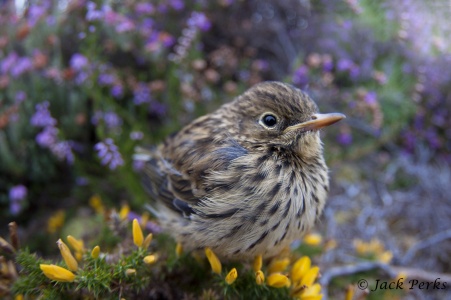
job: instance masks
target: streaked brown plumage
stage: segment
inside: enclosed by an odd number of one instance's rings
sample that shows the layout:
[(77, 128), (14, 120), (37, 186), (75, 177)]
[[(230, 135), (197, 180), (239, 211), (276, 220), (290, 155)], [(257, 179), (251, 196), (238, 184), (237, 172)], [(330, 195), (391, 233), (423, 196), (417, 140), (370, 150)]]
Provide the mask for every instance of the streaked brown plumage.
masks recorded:
[(246, 258), (261, 254), (266, 257), (275, 255), (295, 239), (299, 238), (312, 226), (324, 207), (328, 186), (328, 172), (323, 158), (318, 129), (336, 122), (345, 117), (341, 114), (319, 114), (316, 104), (303, 92), (289, 85), (277, 82), (264, 82), (253, 87), (231, 102), (224, 105), (214, 112), (197, 119), (174, 135), (167, 138), (164, 143), (153, 149), (138, 149), (135, 159), (146, 161), (143, 175), (145, 184), (155, 201), (154, 210), (163, 227), (188, 249), (210, 248), (220, 256), (227, 258)]

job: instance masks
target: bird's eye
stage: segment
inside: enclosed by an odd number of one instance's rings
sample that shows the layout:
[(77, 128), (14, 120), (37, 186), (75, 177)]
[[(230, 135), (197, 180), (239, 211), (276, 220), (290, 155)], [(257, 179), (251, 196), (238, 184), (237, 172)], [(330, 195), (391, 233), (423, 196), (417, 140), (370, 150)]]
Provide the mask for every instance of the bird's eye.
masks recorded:
[(262, 116), (261, 121), (262, 125), (266, 126), (264, 127), (272, 128), (277, 124), (277, 120), (276, 116), (275, 116), (271, 114), (266, 114)]

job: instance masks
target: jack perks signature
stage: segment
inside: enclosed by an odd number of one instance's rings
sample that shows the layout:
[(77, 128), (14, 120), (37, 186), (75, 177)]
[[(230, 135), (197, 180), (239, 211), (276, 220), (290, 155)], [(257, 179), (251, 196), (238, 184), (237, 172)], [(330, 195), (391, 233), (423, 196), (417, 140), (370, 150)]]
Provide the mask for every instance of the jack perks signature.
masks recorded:
[[(421, 281), (414, 279), (409, 280), (405, 283), (404, 278), (400, 278), (396, 281), (383, 281), (379, 279), (376, 279), (376, 286), (369, 291), (384, 290), (389, 290), (418, 289), (423, 290), (428, 289), (439, 290), (443, 290), (448, 288), (448, 283), (440, 280), (440, 278), (438, 278), (433, 281)], [(364, 290), (364, 289), (368, 288), (368, 283), (364, 278), (358, 281), (357, 285), (360, 289)]]

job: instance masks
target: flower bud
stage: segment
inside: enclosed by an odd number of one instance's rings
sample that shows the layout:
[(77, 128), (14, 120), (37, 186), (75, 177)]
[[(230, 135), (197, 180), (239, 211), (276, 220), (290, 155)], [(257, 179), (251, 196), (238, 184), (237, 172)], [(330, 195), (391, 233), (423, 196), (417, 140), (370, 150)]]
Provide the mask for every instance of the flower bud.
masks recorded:
[(60, 250), (62, 257), (69, 269), (69, 270), (73, 271), (77, 271), (78, 269), (78, 265), (77, 260), (76, 260), (67, 246), (60, 238), (57, 242), (57, 244)]
[(225, 280), (228, 285), (232, 285), (230, 284), (234, 283), (238, 276), (238, 272), (237, 272), (236, 268), (233, 268), (227, 275), (225, 279)]
[(46, 277), (50, 278), (49, 279), (61, 282), (73, 282), (75, 278), (75, 274), (64, 268), (54, 265), (40, 264), (40, 268)]
[(205, 247), (205, 253), (208, 260), (211, 266), (213, 272), (217, 274), (221, 274), (222, 268), (221, 262), (211, 249), (212, 248), (207, 247), (206, 249)]
[(143, 235), (141, 228), (137, 219), (136, 218), (133, 220), (132, 227), (133, 239), (134, 243), (137, 247), (141, 247), (143, 243), (144, 238)]

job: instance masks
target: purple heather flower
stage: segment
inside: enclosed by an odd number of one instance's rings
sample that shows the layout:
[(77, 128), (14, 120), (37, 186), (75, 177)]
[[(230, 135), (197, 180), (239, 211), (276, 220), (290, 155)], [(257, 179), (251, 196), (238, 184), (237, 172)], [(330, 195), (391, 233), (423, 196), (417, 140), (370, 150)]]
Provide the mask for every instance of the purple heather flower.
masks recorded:
[(205, 15), (204, 13), (198, 12), (192, 12), (191, 16), (188, 20), (187, 23), (189, 27), (194, 27), (199, 29), (203, 31), (208, 31), (211, 27), (211, 23)]
[(62, 161), (66, 160), (69, 164), (73, 164), (74, 160), (74, 156), (72, 152), (72, 148), (70, 142), (68, 141), (60, 141), (50, 146), (50, 149), (53, 154), (61, 161)]
[(28, 20), (31, 27), (33, 27), (45, 13), (46, 12), (46, 8), (43, 6), (34, 5), (30, 5), (30, 6), (28, 9)]
[(11, 52), (1, 61), (0, 65), (0, 69), (3, 74), (7, 73), (16, 63), (19, 57), (15, 52)]
[(171, 0), (170, 3), (169, 3), (172, 8), (178, 11), (182, 10), (184, 7), (184, 2), (180, 0)]
[(27, 97), (27, 96), (26, 92), (22, 91), (18, 91), (17, 93), (16, 91), (15, 98), (15, 103), (18, 104), (22, 103)]
[(101, 19), (104, 15), (104, 11), (102, 10), (96, 10), (96, 3), (95, 3), (91, 1), (87, 3), (87, 10), (86, 17), (85, 17), (87, 21), (92, 21)]
[(441, 142), (439, 137), (438, 136), (436, 131), (432, 128), (431, 128), (426, 131), (426, 138), (428, 142), (430, 147), (433, 149), (439, 149), (441, 146)]
[(88, 79), (89, 75), (87, 72), (81, 71), (83, 72), (79, 72), (75, 78), (75, 83), (79, 85), (81, 85)]
[(12, 215), (16, 215), (21, 211), (22, 207), (22, 203), (25, 198), (26, 198), (27, 194), (27, 188), (22, 185), (18, 185), (13, 187), (9, 190), (10, 208), (10, 212)]
[(342, 144), (343, 145), (350, 145), (352, 142), (352, 136), (350, 132), (342, 132), (338, 135), (337, 139), (338, 143)]
[(302, 88), (306, 86), (307, 85), (309, 81), (308, 76), (309, 70), (307, 66), (301, 65), (294, 73), (292, 79), (293, 83), (298, 86)]
[(257, 59), (259, 60), (255, 60), (254, 63), (257, 69), (260, 70), (264, 71), (269, 69), (269, 65), (268, 61), (261, 59)]
[(98, 78), (98, 83), (103, 86), (111, 85), (113, 84), (115, 80), (115, 76), (111, 74), (100, 74)]
[(111, 95), (115, 98), (120, 98), (123, 94), (123, 87), (120, 85), (114, 85), (111, 89), (110, 94), (111, 92)]
[(124, 164), (124, 162), (121, 155), (118, 150), (117, 146), (116, 146), (111, 138), (107, 138), (104, 142), (100, 142), (96, 144), (94, 148), (98, 153), (97, 153), (99, 157), (101, 160), (101, 164), (104, 165), (108, 165), (111, 170), (113, 170), (120, 166)]
[(243, 69), (244, 70), (240, 70), (238, 74), (240, 80), (245, 81), (249, 80), (251, 74), (249, 70)]
[(364, 97), (365, 102), (370, 105), (373, 105), (377, 103), (377, 93), (373, 91), (368, 91)]
[(360, 74), (360, 70), (359, 66), (355, 65), (353, 65), (350, 70), (350, 75), (351, 79), (355, 80)]
[(152, 101), (150, 104), (149, 108), (151, 112), (155, 113), (156, 115), (161, 116), (165, 114), (167, 110), (167, 108), (165, 104), (160, 103), (156, 101)]
[(145, 103), (150, 102), (151, 96), (149, 87), (147, 87), (144, 83), (140, 83), (136, 89), (135, 88), (134, 94), (133, 101), (135, 105), (139, 105)]
[(436, 126), (443, 127), (446, 125), (446, 118), (447, 120), (445, 113), (441, 112), (443, 113), (437, 113), (432, 117), (432, 121)]
[(80, 186), (84, 186), (88, 185), (89, 181), (89, 179), (85, 177), (80, 177), (82, 176), (78, 177), (77, 177), (75, 181), (76, 181), (76, 185)]
[(411, 151), (415, 148), (415, 144), (417, 143), (417, 135), (410, 131), (408, 131), (403, 134), (404, 143), (407, 149), (406, 150), (410, 152)]
[(342, 58), (344, 59), (339, 59), (337, 63), (337, 70), (341, 72), (350, 71), (354, 64), (350, 59)]
[(130, 134), (130, 139), (135, 140), (141, 140), (144, 136), (144, 134), (140, 131), (132, 131)]
[(32, 59), (27, 57), (21, 57), (23, 58), (19, 58), (15, 64), (11, 68), (11, 73), (12, 77), (16, 78), (32, 69), (33, 65)]
[(36, 139), (37, 145), (38, 143), (41, 147), (48, 148), (52, 147), (57, 141), (57, 137), (58, 129), (52, 126), (46, 126), (43, 131), (38, 134), (35, 139)]
[(103, 119), (103, 112), (101, 111), (95, 111), (91, 119), (91, 123), (96, 126), (98, 125), (101, 119)]
[(342, 24), (343, 28), (347, 30), (350, 30), (352, 28), (353, 24), (353, 22), (352, 21), (348, 19), (349, 20), (344, 20)]
[(103, 118), (106, 125), (108, 129), (116, 129), (122, 126), (122, 120), (116, 113), (109, 111), (111, 112), (104, 112), (103, 114)]
[(88, 66), (89, 62), (87, 58), (81, 54), (77, 53), (75, 53), (71, 58), (69, 63), (71, 68), (77, 71), (79, 71), (83, 69)]
[(322, 65), (324, 73), (325, 72), (331, 72), (333, 69), (334, 65), (333, 61), (331, 57), (327, 56), (323, 61)]
[(45, 101), (42, 103), (40, 103), (35, 106), (36, 111), (33, 115), (30, 120), (31, 125), (35, 127), (52, 127), (56, 125), (56, 121), (51, 115), (48, 109), (49, 105), (49, 101)]
[(12, 215), (16, 215), (19, 214), (22, 209), (21, 201), (11, 201), (10, 204), (10, 212)]
[(121, 33), (134, 30), (135, 29), (135, 25), (132, 20), (131, 20), (127, 18), (122, 18), (116, 26), (115, 28), (117, 33)]
[(121, 127), (123, 122), (121, 118), (115, 113), (110, 111), (108, 112), (96, 111), (93, 116), (91, 120), (92, 124), (97, 126), (102, 119), (105, 123), (105, 124), (109, 130), (113, 130), (117, 129)]
[(141, 21), (140, 26), (140, 31), (143, 36), (149, 36), (154, 30), (155, 21), (151, 18), (145, 18)]
[(52, 27), (56, 25), (56, 17), (54, 16), (48, 16), (46, 19), (47, 25), (50, 27)]
[(168, 48), (175, 44), (175, 38), (172, 36), (168, 34), (161, 34), (160, 32), (158, 39), (163, 43), (164, 47)]
[(150, 3), (138, 3), (135, 8), (135, 11), (140, 14), (151, 14), (155, 11), (155, 7)]
[(161, 3), (157, 6), (159, 7), (157, 8), (159, 13), (164, 15), (165, 14), (167, 13), (168, 9), (168, 5), (165, 3)]
[(13, 186), (9, 191), (9, 197), (10, 201), (19, 201), (24, 200), (27, 195), (27, 189), (25, 186), (21, 185), (16, 185), (18, 186)]
[(84, 39), (86, 37), (86, 33), (84, 32), (79, 32), (81, 33), (77, 33), (79, 34), (77, 35), (80, 40)]

